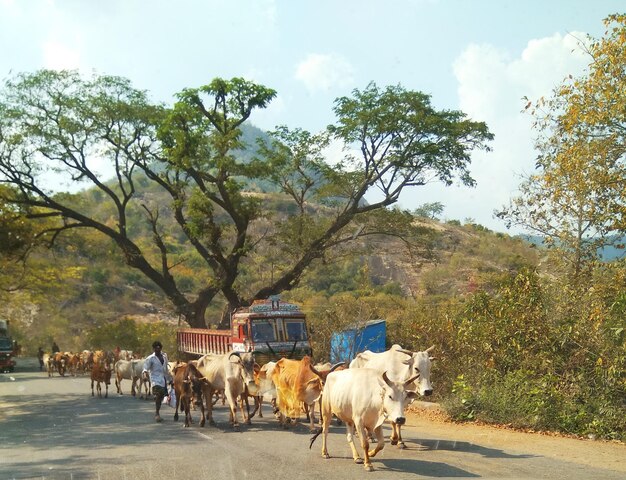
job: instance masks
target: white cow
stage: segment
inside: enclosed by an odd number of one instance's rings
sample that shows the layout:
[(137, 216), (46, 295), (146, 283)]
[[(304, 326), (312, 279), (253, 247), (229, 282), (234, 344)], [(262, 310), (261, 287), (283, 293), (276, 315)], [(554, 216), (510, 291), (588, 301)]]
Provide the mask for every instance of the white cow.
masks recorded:
[[(430, 355), (434, 348), (433, 346), (422, 352), (414, 352), (407, 350), (396, 344), (386, 351), (381, 353), (366, 351), (359, 353), (350, 364), (350, 369), (369, 367), (377, 371), (381, 374), (386, 371), (388, 376), (392, 381), (405, 382), (410, 378), (419, 375), (419, 379), (410, 387), (421, 395), (428, 396), (432, 395), (433, 391), (430, 379), (431, 364), (433, 359)], [(392, 421), (391, 445), (396, 445), (400, 448), (406, 448), (401, 436), (401, 426)]]
[[(405, 407), (417, 396), (417, 392), (407, 389), (418, 377), (409, 378), (406, 382), (395, 382), (390, 380), (386, 373), (381, 374), (375, 370), (367, 368), (360, 368), (336, 371), (329, 374), (326, 380), (322, 397), (322, 429), (311, 438), (310, 448), (319, 434), (323, 432), (322, 454), (323, 458), (330, 458), (327, 447), (327, 436), (333, 413), (347, 425), (347, 440), (351, 448), (355, 464), (364, 463), (364, 468), (368, 471), (373, 470), (370, 459), (385, 447), (382, 426), (387, 417), (397, 424), (404, 424), (406, 420), (404, 414)], [(355, 432), (359, 436), (364, 454), (364, 462), (354, 444)], [(377, 438), (376, 447), (370, 451), (368, 432), (373, 433)]]
[(138, 386), (140, 398), (144, 397), (143, 387), (144, 385), (144, 380), (142, 376), (143, 365), (144, 359), (137, 359), (133, 360), (118, 360), (115, 364), (115, 384), (119, 395), (122, 395), (121, 382), (123, 378), (131, 381), (131, 393), (134, 397), (136, 394), (136, 386)]
[(276, 406), (276, 395), (277, 397), (276, 387), (272, 380), (272, 375), (277, 362), (270, 361), (261, 366), (257, 376), (258, 380), (258, 388), (257, 395), (259, 403), (259, 416), (262, 417), (262, 406), (264, 401), (269, 402), (275, 410)]
[[(245, 386), (250, 394), (255, 395), (257, 391), (257, 386), (254, 380), (254, 357), (252, 353), (231, 352), (223, 355), (206, 355), (200, 358), (196, 365), (201, 374), (208, 380), (209, 385), (203, 385), (203, 392), (206, 400), (207, 416), (210, 425), (215, 425), (212, 415), (212, 399), (215, 392), (223, 389), (230, 408), (230, 422), (235, 429), (239, 429), (239, 424), (237, 420), (237, 413), (238, 399), (246, 393)], [(242, 408), (242, 415), (244, 422), (249, 424), (250, 420)]]

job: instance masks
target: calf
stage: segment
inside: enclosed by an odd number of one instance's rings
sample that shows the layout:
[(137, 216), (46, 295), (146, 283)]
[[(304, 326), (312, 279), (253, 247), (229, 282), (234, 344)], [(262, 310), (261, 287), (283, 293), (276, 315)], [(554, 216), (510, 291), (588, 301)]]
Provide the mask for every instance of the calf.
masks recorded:
[[(420, 375), (413, 377), (404, 382), (394, 382), (389, 379), (386, 372), (381, 375), (376, 370), (364, 368), (337, 371), (329, 374), (326, 381), (322, 401), (322, 428), (311, 438), (310, 447), (320, 433), (323, 433), (322, 454), (323, 458), (330, 458), (327, 447), (327, 436), (333, 413), (347, 425), (347, 440), (350, 446), (355, 464), (364, 463), (364, 468), (368, 471), (373, 470), (370, 459), (385, 447), (382, 426), (387, 417), (399, 425), (405, 424), (404, 409), (411, 400), (417, 397), (417, 392), (407, 389)], [(354, 444), (355, 432), (359, 436), (364, 454), (364, 462)], [(373, 432), (378, 442), (374, 450), (370, 451), (368, 432)]]
[(193, 402), (194, 404), (201, 407), (201, 420), (200, 425), (204, 427), (205, 421), (205, 412), (202, 400), (202, 388), (210, 384), (198, 370), (194, 364), (179, 363), (173, 370), (174, 386), (176, 401), (174, 420), (178, 421), (178, 416), (179, 406), (181, 411), (185, 413), (185, 427), (189, 427), (191, 422), (190, 408)]

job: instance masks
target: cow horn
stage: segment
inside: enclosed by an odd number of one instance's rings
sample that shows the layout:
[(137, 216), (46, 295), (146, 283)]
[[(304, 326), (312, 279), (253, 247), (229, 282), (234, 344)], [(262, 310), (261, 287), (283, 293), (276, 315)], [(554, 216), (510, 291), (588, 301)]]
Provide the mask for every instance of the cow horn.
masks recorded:
[(315, 368), (311, 363), (309, 363), (309, 367), (312, 372), (318, 377), (321, 379), (323, 378), (321, 373), (316, 369)]
[(229, 355), (229, 361), (232, 356), (237, 356), (240, 361), (241, 359), (241, 357), (239, 352), (231, 352)]
[(426, 353), (429, 353), (435, 349), (435, 346), (434, 345), (425, 350)]
[(393, 385), (387, 375), (387, 371), (383, 372), (382, 377), (385, 382), (388, 386), (393, 387)]
[(397, 351), (408, 355), (411, 356), (413, 356), (413, 352), (409, 350), (403, 349), (398, 349)]
[(406, 387), (408, 386), (420, 377), (420, 373), (418, 371), (418, 374), (414, 376), (405, 382), (404, 385)]
[(341, 366), (345, 366), (346, 364), (346, 362), (339, 362), (331, 367), (329, 373), (333, 372), (334, 371)]

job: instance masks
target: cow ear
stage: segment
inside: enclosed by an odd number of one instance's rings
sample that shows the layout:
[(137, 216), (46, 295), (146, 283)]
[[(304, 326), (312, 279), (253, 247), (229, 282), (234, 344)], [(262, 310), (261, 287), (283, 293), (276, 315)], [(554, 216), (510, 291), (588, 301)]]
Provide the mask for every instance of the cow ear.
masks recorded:
[(429, 359), (431, 362), (437, 360), (437, 358), (435, 357), (431, 357), (433, 356), (429, 357)]
[(416, 391), (407, 391), (407, 399), (410, 399), (411, 401), (412, 402), (418, 398), (420, 397)]

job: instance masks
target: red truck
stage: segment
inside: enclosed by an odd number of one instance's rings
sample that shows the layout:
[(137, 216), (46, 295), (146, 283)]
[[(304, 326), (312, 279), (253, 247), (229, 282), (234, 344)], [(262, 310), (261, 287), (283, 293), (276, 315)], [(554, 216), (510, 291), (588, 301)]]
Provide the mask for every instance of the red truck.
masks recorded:
[(15, 353), (14, 350), (14, 344), (8, 332), (8, 321), (6, 320), (0, 319), (0, 372), (13, 372), (16, 363), (12, 358)]
[(222, 354), (231, 350), (242, 352), (252, 351), (258, 364), (262, 365), (270, 361), (275, 361), (283, 357), (298, 359), (312, 354), (305, 314), (296, 304), (282, 302), (276, 297), (255, 301), (251, 306), (239, 308), (232, 313), (229, 330), (220, 330), (185, 328), (179, 329), (177, 333), (177, 345), (180, 358), (187, 360), (211, 353)]

